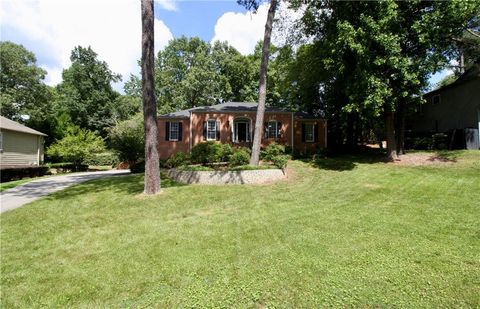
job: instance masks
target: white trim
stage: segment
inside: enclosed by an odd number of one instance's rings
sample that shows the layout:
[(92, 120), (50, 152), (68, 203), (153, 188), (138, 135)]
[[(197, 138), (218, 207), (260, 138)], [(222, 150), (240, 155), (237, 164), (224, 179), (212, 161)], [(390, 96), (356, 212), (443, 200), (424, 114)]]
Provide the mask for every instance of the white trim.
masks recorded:
[[(238, 126), (236, 129), (236, 125), (239, 123), (246, 123), (248, 127), (248, 131), (246, 135), (246, 141), (244, 141), (248, 143), (251, 142), (252, 132), (252, 119), (249, 117), (237, 117), (237, 119), (233, 118), (232, 133), (232, 142), (235, 143), (239, 143), (238, 138)], [(234, 134), (236, 130), (237, 134)]]
[[(180, 130), (179, 121), (175, 121), (173, 122), (171, 121), (169, 125), (169, 133), (168, 140), (171, 141), (179, 141), (180, 134)], [(176, 133), (177, 131), (177, 138), (172, 138), (172, 124), (176, 124), (177, 126)]]
[[(307, 143), (311, 143), (315, 142), (315, 123), (305, 123), (305, 142)], [(312, 128), (312, 138), (311, 140), (307, 139), (307, 126), (311, 126)]]
[[(278, 123), (280, 123), (276, 120), (275, 119), (271, 120), (268, 120), (267, 123), (267, 139), (278, 139)], [(273, 137), (270, 136), (270, 123), (275, 123), (275, 136)]]
[[(208, 141), (213, 141), (217, 140), (217, 120), (213, 118), (212, 119), (208, 119), (207, 122), (206, 139)], [(213, 122), (215, 123), (214, 130), (215, 135), (213, 139), (211, 138), (209, 138), (209, 122)]]

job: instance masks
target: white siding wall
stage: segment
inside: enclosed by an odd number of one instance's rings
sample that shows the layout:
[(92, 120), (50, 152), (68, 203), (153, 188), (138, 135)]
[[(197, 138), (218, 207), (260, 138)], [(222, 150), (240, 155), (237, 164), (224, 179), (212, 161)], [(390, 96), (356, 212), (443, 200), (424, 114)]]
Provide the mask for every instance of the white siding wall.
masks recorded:
[(6, 130), (2, 130), (3, 142), (3, 150), (0, 154), (0, 165), (39, 165), (39, 153), (40, 155), (40, 161), (43, 161), (43, 137), (41, 136), (25, 133)]

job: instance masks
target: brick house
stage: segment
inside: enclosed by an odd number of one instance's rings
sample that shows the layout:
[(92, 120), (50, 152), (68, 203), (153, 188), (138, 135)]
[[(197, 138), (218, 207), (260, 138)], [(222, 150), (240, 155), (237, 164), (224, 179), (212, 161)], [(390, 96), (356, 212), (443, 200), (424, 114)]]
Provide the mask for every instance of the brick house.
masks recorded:
[[(256, 115), (257, 103), (229, 102), (210, 106), (197, 107), (159, 116), (158, 120), (159, 138), (159, 153), (160, 159), (166, 159), (178, 152), (190, 152), (193, 146), (204, 141), (217, 141), (234, 145), (251, 147)], [(325, 148), (327, 144), (326, 135), (326, 120), (304, 112), (294, 112), (276, 108), (267, 107), (265, 113), (262, 146), (265, 146), (272, 142), (276, 142), (292, 148), (296, 152), (306, 154), (315, 152), (321, 148)]]

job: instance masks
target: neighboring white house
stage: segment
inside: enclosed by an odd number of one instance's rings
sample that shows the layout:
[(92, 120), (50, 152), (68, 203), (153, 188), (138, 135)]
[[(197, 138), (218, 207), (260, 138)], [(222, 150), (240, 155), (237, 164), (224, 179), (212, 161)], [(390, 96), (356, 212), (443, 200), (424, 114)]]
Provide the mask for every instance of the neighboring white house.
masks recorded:
[(47, 135), (4, 117), (0, 115), (0, 166), (4, 167), (7, 166), (22, 166), (39, 165), (43, 163), (44, 153), (44, 139), (43, 137)]

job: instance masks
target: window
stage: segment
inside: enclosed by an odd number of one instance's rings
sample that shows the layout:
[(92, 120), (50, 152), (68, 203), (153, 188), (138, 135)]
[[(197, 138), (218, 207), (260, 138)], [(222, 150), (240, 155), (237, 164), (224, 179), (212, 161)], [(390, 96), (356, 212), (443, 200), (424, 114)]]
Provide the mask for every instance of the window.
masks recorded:
[(278, 122), (276, 121), (269, 121), (267, 127), (267, 138), (277, 138), (278, 136)]
[(216, 140), (217, 136), (216, 137), (217, 131), (217, 125), (216, 120), (208, 120), (207, 123), (207, 141)]
[(440, 95), (434, 95), (432, 99), (433, 105), (436, 105), (440, 103)]
[(169, 136), (169, 140), (172, 141), (178, 141), (179, 139), (179, 122), (170, 122)]
[(306, 124), (305, 125), (305, 142), (314, 142), (315, 138), (314, 133), (315, 135), (314, 128), (314, 124), (308, 123)]

